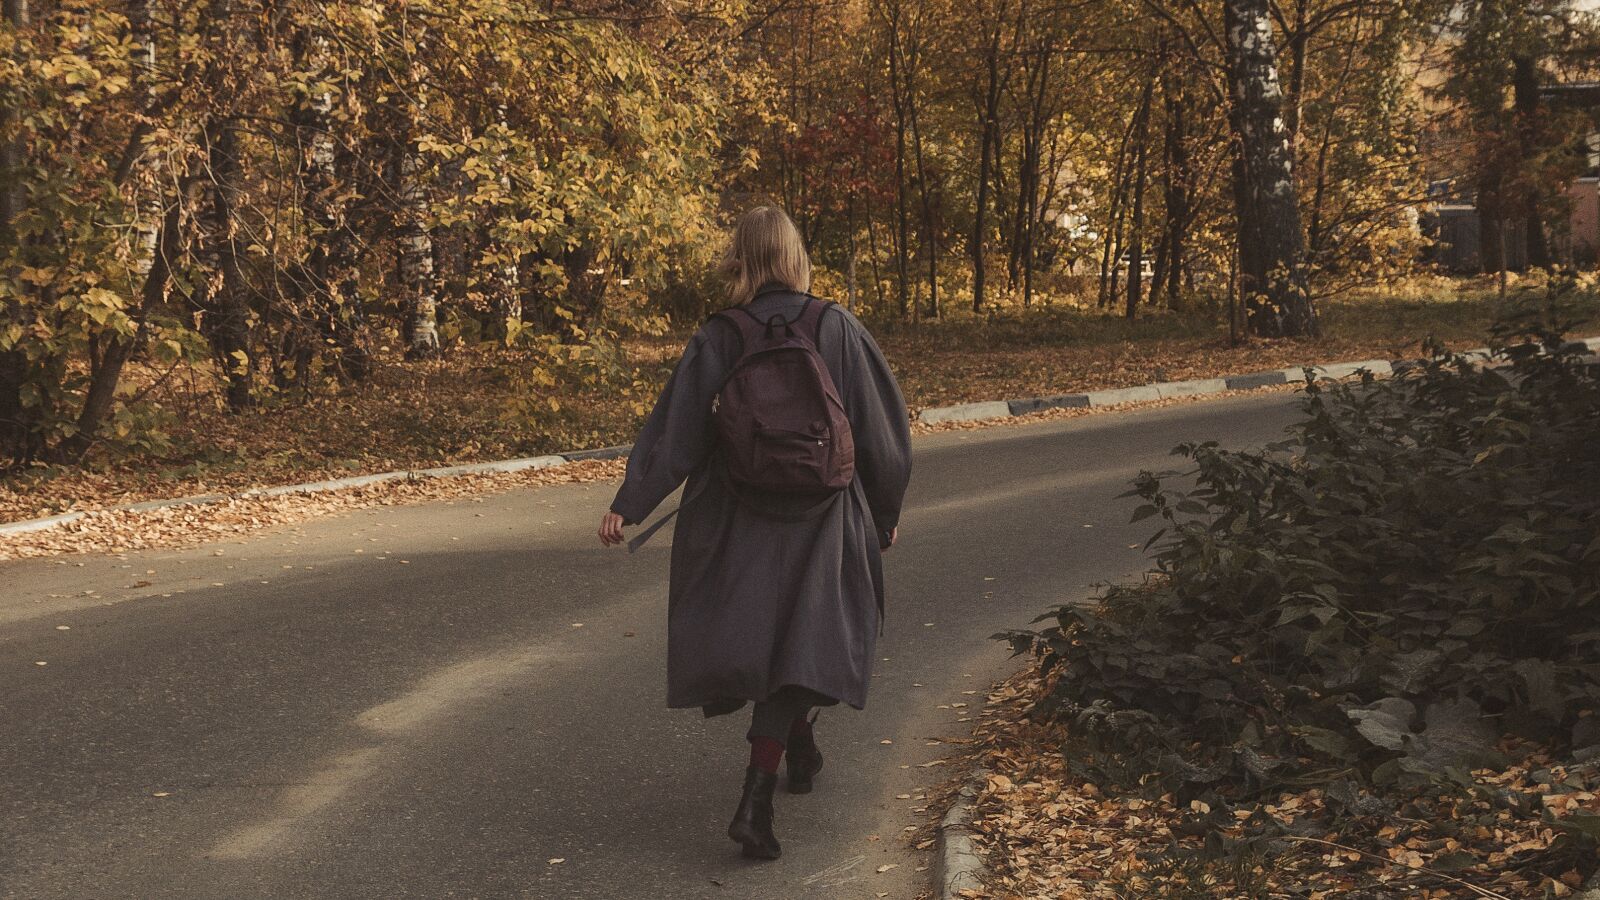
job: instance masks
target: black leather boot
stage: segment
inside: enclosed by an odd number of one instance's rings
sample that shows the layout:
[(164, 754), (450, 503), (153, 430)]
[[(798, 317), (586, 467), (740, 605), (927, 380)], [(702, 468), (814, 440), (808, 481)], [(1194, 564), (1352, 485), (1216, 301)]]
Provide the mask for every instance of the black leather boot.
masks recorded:
[(765, 859), (777, 859), (781, 854), (781, 847), (773, 832), (773, 797), (777, 779), (776, 775), (752, 766), (747, 769), (741, 800), (728, 830), (730, 838), (743, 846), (743, 856)]
[(823, 756), (813, 739), (804, 740), (792, 739), (786, 751), (787, 757), (788, 791), (793, 794), (805, 794), (813, 791), (813, 778), (823, 768)]

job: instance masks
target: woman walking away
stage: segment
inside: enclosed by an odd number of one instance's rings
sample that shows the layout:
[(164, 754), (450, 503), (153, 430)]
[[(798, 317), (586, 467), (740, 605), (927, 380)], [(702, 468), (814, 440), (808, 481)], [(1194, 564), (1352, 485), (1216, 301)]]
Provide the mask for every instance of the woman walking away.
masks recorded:
[[(668, 622), (668, 706), (701, 707), (707, 717), (734, 712), (751, 701), (750, 760), (740, 801), (728, 833), (750, 857), (774, 859), (782, 852), (773, 830), (773, 797), (780, 760), (788, 747), (788, 790), (809, 793), (823, 762), (812, 733), (813, 708), (844, 703), (863, 709), (884, 598), (880, 552), (892, 546), (910, 469), (908, 415), (898, 386), (873, 338), (850, 312), (809, 295), (810, 264), (799, 233), (784, 211), (760, 206), (741, 217), (723, 265), (734, 306), (712, 317), (692, 338), (633, 448), (624, 481), (599, 529), (607, 547), (623, 541), (623, 526), (638, 524), (687, 478), (672, 549)], [(631, 543), (637, 547), (661, 522)]]

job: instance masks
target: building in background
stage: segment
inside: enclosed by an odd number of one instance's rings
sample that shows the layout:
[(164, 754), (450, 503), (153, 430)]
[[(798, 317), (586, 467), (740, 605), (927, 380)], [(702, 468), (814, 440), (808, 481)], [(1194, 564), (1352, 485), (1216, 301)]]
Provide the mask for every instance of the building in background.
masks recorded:
[[(1596, 123), (1576, 150), (1585, 157), (1582, 173), (1567, 185), (1562, 203), (1554, 207), (1549, 236), (1553, 254), (1559, 262), (1590, 270), (1600, 264), (1600, 81), (1545, 86), (1541, 98), (1554, 109), (1586, 110)], [(1458, 177), (1433, 182), (1422, 218), (1423, 229), (1434, 242), (1430, 259), (1445, 271), (1461, 273), (1481, 271), (1483, 265), (1482, 222), (1474, 201), (1474, 188), (1466, 178)], [(1520, 221), (1505, 221), (1501, 230), (1502, 254), (1507, 269), (1514, 271), (1527, 268), (1525, 229)]]

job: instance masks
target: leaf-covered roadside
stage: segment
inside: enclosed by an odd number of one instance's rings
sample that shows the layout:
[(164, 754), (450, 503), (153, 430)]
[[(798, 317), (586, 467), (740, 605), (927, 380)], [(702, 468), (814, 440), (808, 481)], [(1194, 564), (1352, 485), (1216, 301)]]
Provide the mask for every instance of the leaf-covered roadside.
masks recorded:
[(68, 553), (119, 553), (158, 548), (178, 548), (239, 538), (259, 529), (284, 526), (357, 509), (471, 498), (518, 488), (618, 479), (623, 472), (626, 460), (582, 460), (558, 466), (507, 473), (484, 473), (436, 478), (404, 479), (316, 494), (234, 496), (204, 505), (183, 505), (144, 510), (97, 510), (76, 521), (50, 529), (0, 536), (0, 560), (55, 556)]
[[(587, 347), (548, 384), (529, 380), (542, 358), (533, 352), (465, 345), (428, 361), (403, 363), (398, 345), (372, 348), (369, 377), (361, 388), (329, 384), (301, 396), (279, 395), (244, 411), (228, 412), (215, 382), (198, 371), (179, 378), (133, 361), (129, 382), (161, 405), (160, 441), (105, 446), (83, 467), (35, 467), (0, 478), (0, 521), (13, 521), (66, 511), (387, 471), (450, 465), (629, 442), (688, 334), (680, 331), (661, 336), (636, 335), (601, 348)], [(1083, 310), (1060, 308), (901, 327), (876, 322), (877, 335), (913, 407), (1124, 387), (1157, 381), (1216, 377), (1320, 361), (1416, 356), (1419, 337), (1430, 334), (1454, 347), (1475, 347), (1498, 311), (1527, 302), (1519, 290), (1504, 303), (1477, 284), (1418, 283), (1405, 292), (1397, 288), (1325, 301), (1322, 315), (1337, 334), (1316, 342), (1255, 340), (1233, 347), (1203, 316), (1157, 315), (1133, 323)], [(1600, 299), (1589, 298), (1584, 312), (1600, 313)]]
[[(1042, 616), (1049, 628), (1003, 634), (1018, 652), (1036, 652), (1049, 682), (1035, 712), (1070, 731), (1075, 765), (1172, 802), (1201, 842), (1193, 872), (1231, 864), (1236, 891), (1255, 892), (1239, 854), (1282, 857), (1251, 842), (1280, 838), (1354, 865), (1391, 845), (1341, 850), (1348, 838), (1382, 833), (1401, 838), (1416, 820), (1432, 823), (1404, 861), (1441, 871), (1482, 866), (1485, 875), (1513, 868), (1557, 894), (1568, 872), (1589, 876), (1600, 822), (1592, 793), (1600, 750), (1600, 451), (1600, 365), (1564, 341), (1559, 313), (1565, 288), (1557, 284), (1539, 316), (1503, 324), (1493, 342), (1505, 368), (1483, 367), (1441, 348), (1416, 368), (1387, 382), (1306, 386), (1301, 416), (1283, 443), (1256, 452), (1189, 443), (1176, 451), (1195, 465), (1185, 473), (1141, 474), (1130, 494), (1142, 501), (1133, 518), (1155, 520), (1156, 574), (1144, 584), (1112, 586), (1093, 609), (1067, 604)], [(1240, 833), (1268, 803), (1284, 809), (1285, 795), (1325, 813), (1305, 832), (1260, 818), (1260, 829)], [(1473, 857), (1481, 828), (1517, 831), (1517, 840)], [(1572, 792), (1572, 805), (1517, 798), (1519, 793)]]
[(975, 730), (975, 763), (988, 773), (976, 802), (972, 826), (990, 875), (984, 890), (962, 894), (970, 898), (1290, 898), (1360, 900), (1395, 898), (1574, 897), (1594, 866), (1592, 842), (1579, 835), (1600, 823), (1600, 771), (1593, 764), (1557, 765), (1548, 749), (1509, 739), (1496, 748), (1515, 761), (1502, 768), (1470, 772), (1470, 788), (1420, 787), (1380, 794), (1349, 779), (1277, 787), (1240, 796), (1199, 798), (1168, 788), (1137, 754), (1099, 750), (1079, 726), (1041, 713), (1062, 672), (1045, 675), (1033, 665), (992, 693)]

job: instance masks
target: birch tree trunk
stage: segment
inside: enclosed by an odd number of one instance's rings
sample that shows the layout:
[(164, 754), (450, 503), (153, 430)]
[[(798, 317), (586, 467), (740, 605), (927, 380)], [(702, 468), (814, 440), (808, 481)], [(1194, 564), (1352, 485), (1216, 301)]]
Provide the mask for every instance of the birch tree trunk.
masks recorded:
[[(136, 196), (135, 271), (146, 276), (152, 268), (165, 204), (162, 199), (159, 168), (149, 147), (139, 147), (132, 186)], [(150, 0), (137, 0), (129, 11), (129, 21), (135, 56), (135, 81), (140, 97), (141, 111), (147, 118), (153, 115), (157, 105), (155, 90), (157, 52), (155, 30)]]
[(1235, 146), (1235, 194), (1241, 261), (1241, 283), (1251, 331), (1260, 336), (1312, 336), (1319, 331), (1304, 268), (1304, 240), (1293, 170), (1293, 153), (1283, 113), (1284, 99), (1279, 80), (1268, 0), (1224, 0), (1224, 13), (1229, 55), (1228, 75)]
[[(506, 207), (501, 206), (490, 211), (481, 238), (491, 270), (488, 287), (498, 337), (505, 338), (515, 333), (523, 318), (519, 268), (514, 254), (495, 233), (496, 220)], [(494, 102), (494, 121), (499, 133), (496, 138), (504, 141), (510, 132), (507, 104), (502, 86), (497, 79), (489, 86)], [(505, 202), (510, 198), (513, 186), (508, 158), (503, 150), (496, 154), (496, 179), (501, 201)]]
[(403, 334), (408, 360), (436, 355), (440, 348), (437, 326), (438, 289), (433, 241), (427, 222), (429, 199), (423, 176), (424, 166), (418, 145), (426, 109), (425, 67), (419, 58), (426, 32), (419, 28), (414, 45), (408, 49), (407, 83), (403, 88), (411, 94), (396, 99), (401, 104), (405, 133), (394, 168), (399, 209), (397, 274), (402, 293), (404, 313)]
[[(334, 356), (333, 369), (342, 378), (356, 380), (366, 377), (370, 361), (357, 333), (359, 298), (355, 291), (355, 253), (341, 190), (340, 156), (333, 125), (333, 79), (337, 77), (328, 36), (315, 26), (298, 34), (303, 66), (310, 76), (311, 93), (299, 101), (294, 119), (301, 136), (299, 143), (303, 214), (314, 233), (301, 281), (317, 334)], [(311, 347), (305, 346), (300, 352), (309, 355)]]
[(397, 168), (401, 220), (399, 234), (398, 276), (405, 302), (404, 338), (407, 358), (414, 359), (435, 355), (440, 348), (437, 330), (437, 285), (432, 237), (426, 225), (428, 201), (421, 175), (422, 165), (415, 140), (407, 140), (401, 148)]

